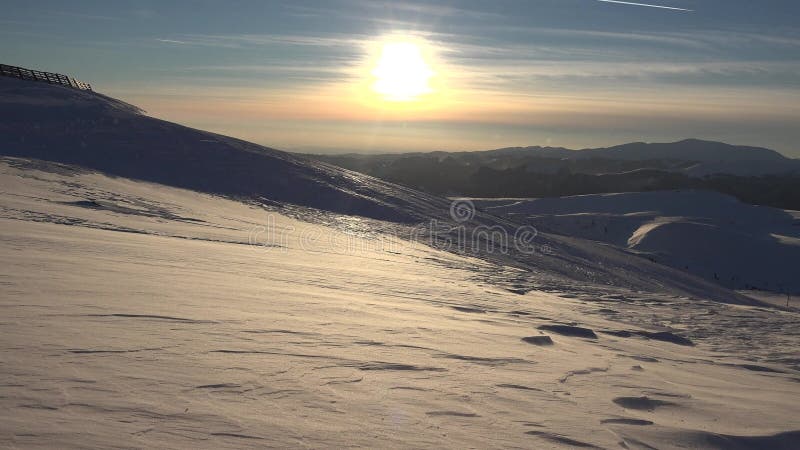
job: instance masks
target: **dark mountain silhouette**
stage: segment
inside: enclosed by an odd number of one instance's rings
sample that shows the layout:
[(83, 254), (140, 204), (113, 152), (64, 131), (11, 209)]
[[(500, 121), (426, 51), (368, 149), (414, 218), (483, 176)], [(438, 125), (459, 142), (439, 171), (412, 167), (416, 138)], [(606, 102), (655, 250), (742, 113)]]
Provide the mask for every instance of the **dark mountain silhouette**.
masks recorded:
[(745, 202), (791, 209), (800, 209), (800, 160), (788, 158), (775, 151), (758, 147), (738, 146), (716, 142), (689, 139), (677, 142), (658, 144), (634, 143), (606, 148), (588, 149), (579, 151), (552, 147), (506, 148), (480, 152), (442, 152), (372, 155), (318, 155), (314, 157), (327, 162), (440, 195), (483, 197), (547, 197), (615, 192), (634, 192), (677, 189), (711, 190), (732, 195)]
[(575, 157), (635, 160), (650, 160), (667, 159), (705, 162), (720, 161), (778, 161), (785, 162), (790, 160), (774, 150), (757, 147), (731, 145), (725, 143), (695, 139), (688, 139), (677, 142), (669, 143), (630, 143), (607, 148), (590, 149), (579, 152)]
[(552, 158), (577, 159), (598, 159), (647, 160), (682, 160), (703, 162), (720, 161), (786, 161), (790, 159), (773, 150), (757, 147), (732, 145), (724, 143), (697, 139), (686, 139), (681, 141), (669, 143), (653, 143), (635, 142), (604, 148), (591, 148), (577, 151), (558, 147), (515, 147), (487, 151), (499, 155), (522, 155)]

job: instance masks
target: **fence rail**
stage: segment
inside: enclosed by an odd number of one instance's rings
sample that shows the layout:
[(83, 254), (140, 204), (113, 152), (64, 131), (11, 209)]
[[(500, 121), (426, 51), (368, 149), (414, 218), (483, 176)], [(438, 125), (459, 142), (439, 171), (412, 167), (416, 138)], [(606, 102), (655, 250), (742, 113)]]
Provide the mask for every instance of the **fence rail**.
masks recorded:
[(92, 91), (92, 85), (62, 74), (33, 70), (15, 66), (0, 64), (0, 76), (3, 76), (49, 83), (52, 84), (58, 84), (76, 89)]

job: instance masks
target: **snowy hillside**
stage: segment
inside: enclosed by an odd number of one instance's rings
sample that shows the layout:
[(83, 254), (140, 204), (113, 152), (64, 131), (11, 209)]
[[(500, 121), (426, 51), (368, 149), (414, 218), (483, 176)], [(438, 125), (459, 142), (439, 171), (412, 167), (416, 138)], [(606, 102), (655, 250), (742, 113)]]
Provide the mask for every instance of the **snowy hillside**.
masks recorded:
[[(142, 180), (281, 207), (288, 204), (388, 221), (374, 226), (384, 228), (400, 224), (417, 226), (427, 242), (511, 266), (536, 275), (508, 282), (508, 287), (517, 290), (575, 291), (575, 281), (629, 289), (635, 289), (745, 304), (754, 301), (717, 285), (658, 264), (645, 264), (621, 251), (583, 239), (536, 233), (532, 252), (520, 252), (509, 242), (493, 243), (496, 227), (512, 237), (519, 224), (479, 212), (466, 223), (453, 223), (450, 212), (450, 202), (445, 199), (330, 165), (231, 138), (189, 128), (143, 115), (136, 107), (95, 93), (73, 90), (60, 86), (0, 78), (0, 113), (12, 119), (0, 123), (0, 131), (5, 140), (0, 147), (0, 155), (30, 158), (78, 165), (112, 175)], [(305, 220), (318, 220), (319, 214), (305, 212)], [(486, 251), (492, 246), (503, 246), (504, 252)], [(465, 229), (470, 238), (464, 239), (461, 229)]]
[[(312, 162), (283, 152), (227, 137), (178, 125), (146, 116), (136, 107), (96, 93), (8, 78), (0, 78), (0, 113), (5, 118), (0, 124), (2, 139), (1, 155), (27, 157), (78, 165), (116, 175), (201, 191), (232, 196), (254, 197), (268, 193), (270, 200), (302, 204), (337, 212), (402, 221), (420, 220), (421, 216), (410, 213), (401, 206), (410, 195), (402, 189), (384, 182), (317, 162)], [(426, 201), (436, 201), (429, 196)]]
[[(550, 233), (524, 225), (512, 210), (487, 213), (474, 210), (469, 201), (452, 201), (275, 150), (151, 118), (131, 105), (99, 95), (42, 84), (0, 79), (0, 152), (0, 311), (0, 445), (11, 447), (93, 448), (388, 447), (517, 448), (793, 448), (800, 437), (800, 407), (795, 400), (800, 386), (799, 312), (772, 308), (717, 283), (635, 255), (661, 242), (642, 223), (630, 232), (639, 240), (629, 248), (616, 248), (585, 233)], [(742, 211), (742, 229), (767, 231), (790, 243), (794, 235), (779, 228), (785, 217), (765, 208), (760, 215)], [(698, 216), (709, 208), (705, 203), (690, 211), (678, 199), (651, 217)], [(610, 206), (580, 205), (589, 214), (626, 215)], [(730, 203), (719, 208), (718, 215), (734, 211)]]
[(487, 210), (535, 225), (541, 230), (613, 244), (655, 261), (695, 274), (733, 289), (755, 289), (778, 292), (800, 293), (800, 284), (796, 264), (800, 259), (800, 222), (793, 212), (744, 204), (731, 197), (716, 193), (699, 191), (666, 191), (656, 192), (609, 194), (515, 201), (485, 201), (478, 204)]
[[(279, 209), (32, 160), (5, 158), (0, 164), (0, 256), (4, 262), (0, 288), (0, 412), (0, 442), (6, 447), (97, 448), (385, 447), (398, 448), (733, 448), (792, 449), (800, 438), (798, 314), (761, 307), (741, 306), (576, 281), (557, 295), (540, 291), (512, 292), (507, 288), (509, 279), (537, 283), (539, 274), (449, 252), (380, 232), (380, 221), (297, 208)], [(287, 215), (318, 218), (313, 224)]]

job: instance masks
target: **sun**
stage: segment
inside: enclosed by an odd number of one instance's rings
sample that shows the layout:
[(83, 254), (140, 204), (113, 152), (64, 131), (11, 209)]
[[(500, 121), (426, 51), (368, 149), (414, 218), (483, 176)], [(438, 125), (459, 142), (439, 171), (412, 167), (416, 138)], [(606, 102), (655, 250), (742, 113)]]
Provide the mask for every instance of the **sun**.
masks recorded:
[(410, 42), (390, 42), (383, 45), (377, 62), (371, 73), (374, 77), (374, 81), (372, 85), (372, 90), (381, 96), (384, 100), (398, 102), (407, 102), (417, 100), (422, 96), (434, 92), (428, 81), (436, 74), (426, 61), (420, 46)]

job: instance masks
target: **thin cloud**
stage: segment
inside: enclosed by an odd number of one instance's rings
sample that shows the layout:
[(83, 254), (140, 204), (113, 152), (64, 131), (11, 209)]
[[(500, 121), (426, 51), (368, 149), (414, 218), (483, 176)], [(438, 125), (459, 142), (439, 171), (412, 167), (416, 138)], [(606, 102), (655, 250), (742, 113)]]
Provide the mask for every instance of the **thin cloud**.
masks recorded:
[(76, 18), (81, 19), (96, 20), (113, 21), (117, 21), (121, 19), (119, 17), (115, 17), (102, 15), (81, 13), (62, 11), (51, 11), (50, 14), (59, 16)]
[(403, 2), (364, 0), (350, 0), (350, 3), (362, 8), (367, 8), (376, 9), (382, 11), (391, 10), (409, 13), (419, 14), (425, 16), (452, 17), (469, 17), (481, 19), (487, 19), (492, 18), (496, 19), (504, 17), (499, 14), (449, 6), (433, 5), (427, 3)]
[(176, 40), (172, 39), (156, 39), (156, 41), (163, 43), (173, 44), (184, 45), (188, 45), (189, 43), (185, 41)]
[(213, 47), (238, 48), (249, 46), (284, 45), (318, 47), (349, 47), (360, 46), (368, 41), (368, 37), (364, 35), (357, 38), (352, 35), (339, 34), (317, 35), (283, 34), (242, 34), (220, 35), (192, 34), (184, 34), (166, 38), (159, 38), (155, 41), (166, 43)]
[(631, 2), (615, 0), (596, 0), (602, 2), (619, 4), (637, 6), (656, 8), (663, 9), (682, 11), (688, 12), (692, 12), (693, 10), (683, 8), (673, 7), (661, 5), (648, 4), (644, 3)]

